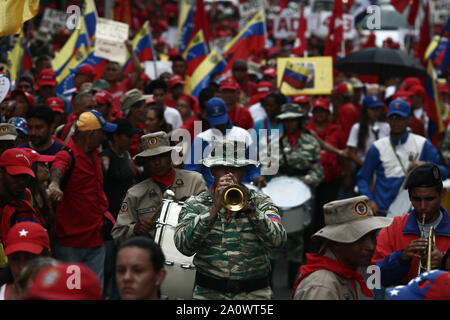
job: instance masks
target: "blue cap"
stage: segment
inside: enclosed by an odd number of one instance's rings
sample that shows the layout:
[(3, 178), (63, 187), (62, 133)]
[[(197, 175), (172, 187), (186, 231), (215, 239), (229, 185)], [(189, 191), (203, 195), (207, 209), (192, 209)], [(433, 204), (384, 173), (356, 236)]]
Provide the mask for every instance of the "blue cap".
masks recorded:
[(368, 95), (370, 96), (366, 96), (363, 100), (363, 106), (368, 108), (372, 108), (383, 107), (384, 105), (381, 101), (378, 95)]
[(409, 116), (411, 112), (411, 109), (408, 103), (400, 99), (398, 99), (390, 102), (387, 114), (387, 117), (391, 117), (389, 116), (396, 114), (401, 116), (405, 118)]
[(228, 114), (225, 102), (220, 98), (213, 98), (208, 101), (206, 105), (206, 109), (210, 126), (213, 127), (217, 125), (227, 124), (229, 120), (228, 115)]
[(8, 120), (8, 123), (13, 124), (16, 128), (16, 130), (19, 130), (28, 136), (28, 127), (27, 120), (21, 117), (13, 117)]

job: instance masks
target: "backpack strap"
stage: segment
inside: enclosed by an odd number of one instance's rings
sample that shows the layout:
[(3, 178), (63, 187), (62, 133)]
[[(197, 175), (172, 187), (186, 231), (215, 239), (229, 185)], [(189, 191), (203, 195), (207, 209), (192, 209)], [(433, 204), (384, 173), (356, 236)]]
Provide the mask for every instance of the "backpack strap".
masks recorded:
[(60, 151), (64, 151), (68, 152), (71, 157), (71, 164), (63, 178), (60, 184), (60, 189), (63, 191), (67, 185), (74, 168), (75, 164), (75, 158), (73, 152), (68, 146), (65, 146), (61, 148)]

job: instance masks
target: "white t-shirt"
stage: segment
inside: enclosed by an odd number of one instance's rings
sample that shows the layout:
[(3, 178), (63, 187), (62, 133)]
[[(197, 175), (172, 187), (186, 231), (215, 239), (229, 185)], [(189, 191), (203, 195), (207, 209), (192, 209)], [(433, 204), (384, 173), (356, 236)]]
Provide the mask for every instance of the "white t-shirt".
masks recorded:
[(255, 124), (258, 120), (262, 120), (266, 118), (267, 116), (267, 114), (263, 106), (259, 102), (249, 107), (249, 110)]
[[(373, 128), (378, 126), (379, 130), (378, 135), (378, 139), (388, 136), (390, 133), (390, 128), (389, 124), (385, 122), (381, 122), (377, 121), (374, 126), (369, 125), (369, 130), (368, 135), (366, 139), (365, 150), (363, 154), (360, 150), (357, 150), (357, 156), (361, 158), (364, 161), (366, 155), (371, 145), (377, 140)], [(356, 149), (358, 144), (359, 122), (353, 125), (350, 132), (347, 142), (347, 147), (352, 147)]]
[(183, 123), (182, 118), (179, 112), (179, 111), (174, 108), (166, 106), (165, 108), (164, 115), (165, 121), (171, 125), (172, 126), (172, 130), (174, 130), (180, 127)]

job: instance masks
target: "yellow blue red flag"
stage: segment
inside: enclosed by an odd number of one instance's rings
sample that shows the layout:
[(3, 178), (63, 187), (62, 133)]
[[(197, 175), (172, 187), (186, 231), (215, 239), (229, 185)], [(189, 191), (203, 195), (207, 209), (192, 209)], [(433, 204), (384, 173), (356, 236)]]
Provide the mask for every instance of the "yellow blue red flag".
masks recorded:
[(24, 22), (32, 18), (38, 14), (39, 10), (39, 0), (2, 0), (0, 3), (0, 37), (20, 33)]
[(189, 81), (190, 89), (191, 94), (198, 98), (201, 90), (209, 86), (210, 79), (213, 74), (220, 74), (226, 68), (226, 63), (220, 54), (214, 49), (203, 61), (196, 69), (193, 74)]
[[(152, 39), (150, 25), (148, 19), (142, 26), (140, 30), (135, 36), (132, 43), (132, 47), (135, 54), (138, 58), (140, 62), (148, 61), (154, 59), (155, 55), (153, 51)], [(123, 70), (123, 74), (128, 74), (132, 72), (133, 68), (133, 64), (130, 57), (127, 51), (127, 59), (124, 65)]]
[(193, 6), (186, 0), (181, 0), (181, 9), (179, 14), (178, 27), (178, 34), (177, 47), (178, 51), (182, 54), (186, 49), (194, 31), (194, 21), (195, 11)]
[(288, 84), (292, 87), (296, 89), (303, 89), (306, 82), (309, 74), (310, 74), (310, 70), (305, 67), (301, 66), (303, 65), (296, 64), (290, 61), (287, 61), (285, 67), (284, 72), (282, 78), (282, 82), (284, 82)]
[(186, 75), (191, 76), (199, 64), (207, 57), (208, 51), (204, 36), (202, 30), (199, 30), (196, 35), (192, 38), (183, 54), (183, 58), (185, 59), (187, 66)]

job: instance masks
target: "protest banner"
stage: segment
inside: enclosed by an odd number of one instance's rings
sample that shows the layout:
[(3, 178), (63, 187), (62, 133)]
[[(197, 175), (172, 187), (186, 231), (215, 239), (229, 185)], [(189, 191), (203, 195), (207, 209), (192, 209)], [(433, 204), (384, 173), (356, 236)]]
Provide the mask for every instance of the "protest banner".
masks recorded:
[(98, 18), (96, 28), (96, 38), (94, 55), (103, 58), (123, 64), (126, 60), (127, 49), (124, 42), (128, 39), (128, 34), (129, 28), (128, 24), (102, 18)]

